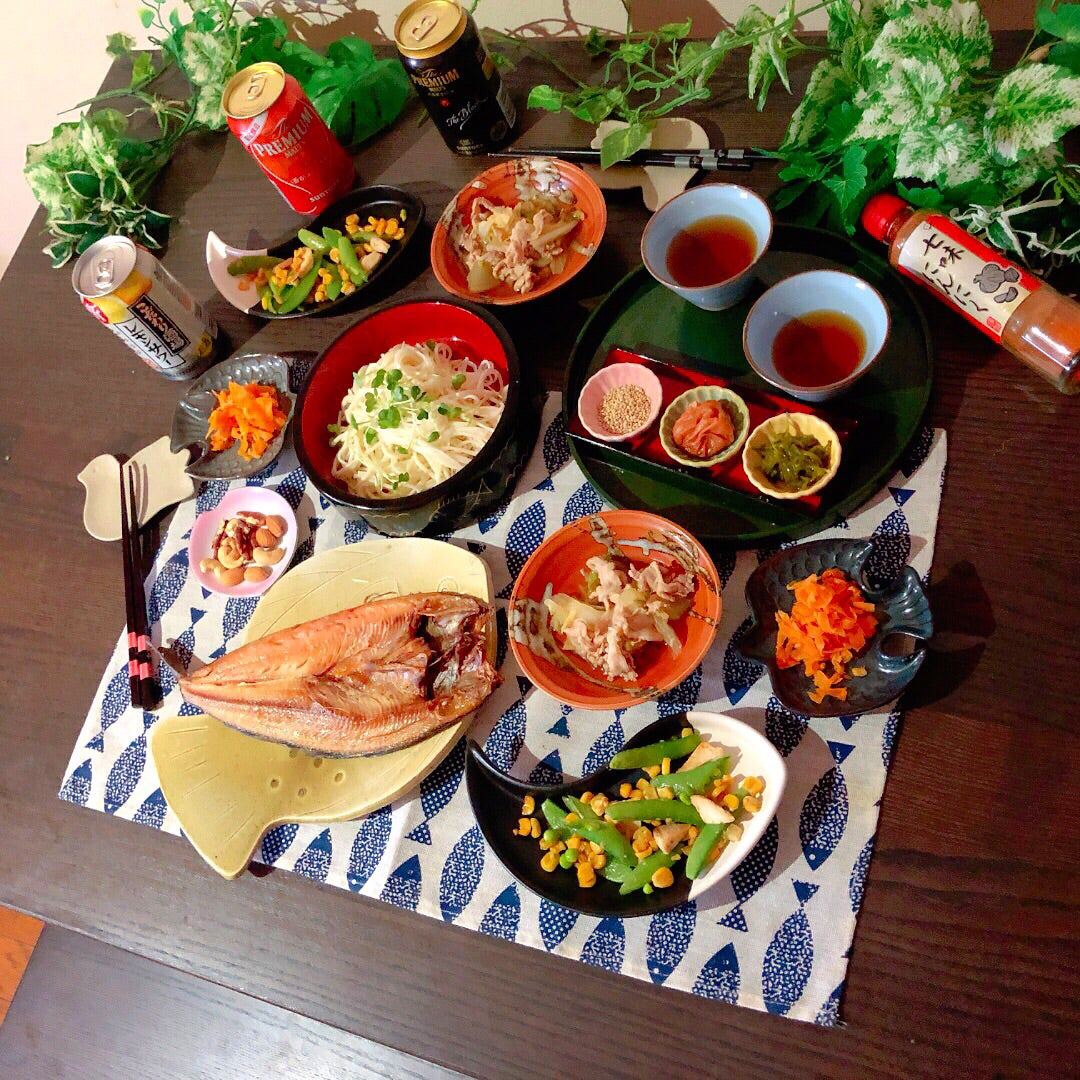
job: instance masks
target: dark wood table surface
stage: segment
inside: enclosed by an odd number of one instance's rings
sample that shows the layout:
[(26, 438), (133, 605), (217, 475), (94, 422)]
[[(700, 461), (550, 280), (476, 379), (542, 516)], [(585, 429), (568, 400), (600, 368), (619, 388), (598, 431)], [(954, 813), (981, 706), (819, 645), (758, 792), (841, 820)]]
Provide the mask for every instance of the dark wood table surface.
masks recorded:
[[(101, 451), (132, 453), (167, 431), (180, 386), (159, 378), (79, 309), (67, 272), (53, 272), (39, 251), (38, 218), (4, 277), (0, 306), (5, 355), (0, 370), (0, 583), (0, 901), (154, 961), (419, 1057), (475, 1075), (524, 1077), (587, 1073), (813, 1076), (1064, 1075), (1076, 1061), (1077, 813), (1077, 557), (1078, 403), (1057, 393), (930, 298), (925, 305), (937, 349), (936, 383), (928, 418), (949, 432), (949, 461), (930, 589), (940, 634), (912, 692), (891, 769), (848, 976), (842, 1028), (830, 1030), (680, 994), (457, 928), (285, 873), (222, 881), (183, 840), (57, 800), (62, 773), (124, 617), (118, 546), (94, 542), (82, 531), (78, 470)], [(191, 140), (170, 166), (156, 201), (177, 216), (165, 262), (199, 297), (212, 297), (202, 252), (209, 227), (236, 244), (283, 235), (300, 224), (234, 140), (220, 134)], [(634, 193), (612, 196), (608, 232), (601, 251), (571, 289), (500, 314), (524, 357), (554, 387), (586, 309), (635, 263), (646, 213)], [(426, 199), (431, 218), (485, 162), (454, 158), (412, 110), (356, 158), (363, 181), (404, 184)], [(794, 102), (778, 90), (760, 115), (748, 105), (738, 64), (700, 121), (730, 144), (776, 145)], [(267, 325), (236, 313), (214, 295), (210, 304), (236, 349), (320, 348), (357, 316)], [(528, 114), (522, 126), (522, 142), (586, 137), (573, 120)], [(518, 97), (548, 74), (528, 61), (510, 77)], [(408, 295), (439, 294), (429, 269), (406, 288)], [(764, 194), (776, 185), (772, 166), (744, 178)], [(562, 45), (565, 62), (582, 65), (576, 46)]]

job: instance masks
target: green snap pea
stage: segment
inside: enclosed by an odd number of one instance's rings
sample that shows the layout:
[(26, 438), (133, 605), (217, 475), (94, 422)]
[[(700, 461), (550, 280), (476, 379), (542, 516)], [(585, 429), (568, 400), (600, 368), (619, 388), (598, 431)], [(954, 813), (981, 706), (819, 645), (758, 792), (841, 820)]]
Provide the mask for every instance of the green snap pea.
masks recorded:
[(302, 244), (310, 249), (317, 254), (324, 255), (328, 253), (331, 247), (329, 240), (306, 229), (300, 229), (297, 235), (298, 239)]
[(700, 814), (692, 805), (685, 804), (678, 800), (651, 799), (619, 801), (608, 805), (607, 814), (615, 821), (639, 820), (643, 821), (656, 820), (666, 820), (700, 826), (703, 824)]
[(564, 802), (572, 812), (576, 812), (581, 819), (588, 822), (597, 822), (601, 820), (600, 816), (595, 813), (590, 806), (578, 798), (573, 796), (564, 796)]
[(686, 863), (686, 873), (688, 878), (695, 879), (699, 876), (705, 865), (707, 857), (725, 830), (727, 825), (719, 824), (709, 824), (702, 827), (689, 850)]
[(315, 258), (312, 266), (308, 272), (293, 285), (287, 287), (283, 292), (277, 314), (286, 314), (298, 308), (307, 298), (315, 287), (323, 261), (321, 256)]
[(260, 269), (270, 269), (278, 265), (283, 259), (267, 255), (245, 255), (232, 260), (227, 264), (227, 271), (232, 276), (240, 276), (258, 271)]
[(662, 867), (669, 867), (674, 863), (671, 856), (661, 851), (657, 851), (650, 855), (633, 867), (630, 873), (620, 886), (620, 895), (626, 895), (638, 889), (650, 884), (653, 874)]
[(715, 759), (695, 768), (686, 771), (657, 776), (652, 782), (657, 787), (669, 787), (677, 796), (701, 794), (715, 776), (725, 774), (730, 764), (730, 758), (723, 757)]
[(336, 247), (343, 235), (341, 231), (328, 227), (323, 227), (322, 232), (324, 238), (331, 247)]
[(326, 296), (329, 301), (336, 300), (341, 294), (343, 283), (338, 275), (336, 275), (326, 286)]
[(632, 872), (633, 868), (630, 863), (615, 859), (608, 859), (604, 867), (599, 870), (600, 874), (607, 879), (619, 885), (626, 880)]
[(545, 799), (541, 806), (541, 812), (552, 829), (559, 829), (565, 826), (565, 819), (568, 813), (560, 807), (552, 799)]
[(352, 244), (347, 238), (342, 237), (337, 244), (341, 265), (344, 266), (354, 285), (360, 285), (367, 281), (367, 274), (360, 264)]
[(701, 741), (701, 735), (695, 732), (690, 735), (622, 751), (614, 756), (610, 763), (610, 767), (618, 770), (641, 768), (661, 764), (666, 757), (673, 760), (687, 756)]

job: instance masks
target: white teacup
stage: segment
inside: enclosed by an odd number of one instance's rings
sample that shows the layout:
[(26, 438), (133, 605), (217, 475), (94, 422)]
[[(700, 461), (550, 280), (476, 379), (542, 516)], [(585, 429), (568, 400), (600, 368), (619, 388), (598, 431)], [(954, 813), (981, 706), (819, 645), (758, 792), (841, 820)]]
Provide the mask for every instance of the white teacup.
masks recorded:
[[(792, 397), (809, 402), (822, 401), (844, 391), (865, 374), (879, 355), (888, 337), (890, 326), (888, 310), (879, 292), (861, 278), (841, 271), (816, 270), (796, 274), (781, 281), (766, 291), (755, 303), (748, 314), (743, 331), (744, 351), (752, 369), (762, 378)], [(865, 339), (863, 354), (853, 371), (843, 379), (822, 386), (804, 386), (792, 383), (777, 372), (773, 358), (774, 341), (781, 328), (792, 320), (818, 311), (832, 311), (848, 316), (860, 327)]]
[[(773, 227), (772, 215), (765, 201), (748, 189), (733, 184), (704, 184), (684, 191), (659, 208), (645, 227), (641, 243), (642, 260), (649, 273), (658, 281), (689, 302), (703, 309), (713, 311), (729, 308), (744, 298), (753, 283), (756, 265), (769, 246)], [(694, 287), (679, 285), (668, 272), (667, 261), (669, 247), (679, 233), (701, 220), (719, 216), (735, 218), (749, 227), (755, 238), (755, 251), (751, 263), (741, 272), (723, 281)]]

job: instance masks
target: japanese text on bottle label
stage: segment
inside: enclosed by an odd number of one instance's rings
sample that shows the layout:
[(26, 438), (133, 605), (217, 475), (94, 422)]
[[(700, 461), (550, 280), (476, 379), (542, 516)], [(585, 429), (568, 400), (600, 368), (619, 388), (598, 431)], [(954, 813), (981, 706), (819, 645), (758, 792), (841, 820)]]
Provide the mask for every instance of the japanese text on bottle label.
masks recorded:
[(933, 215), (920, 222), (903, 244), (898, 261), (899, 268), (909, 276), (941, 294), (956, 309), (1000, 341), (1005, 326), (1014, 311), (1040, 283), (1030, 275), (1011, 264), (1006, 258), (980, 242), (943, 215)]

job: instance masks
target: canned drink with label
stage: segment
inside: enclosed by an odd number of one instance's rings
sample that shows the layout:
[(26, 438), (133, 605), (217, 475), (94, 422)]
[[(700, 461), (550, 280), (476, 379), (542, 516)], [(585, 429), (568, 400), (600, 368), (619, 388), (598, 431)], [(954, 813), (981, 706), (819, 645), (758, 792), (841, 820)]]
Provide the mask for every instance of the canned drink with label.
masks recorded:
[(290, 206), (300, 214), (316, 215), (349, 190), (355, 177), (355, 164), (321, 118), (297, 81), (273, 62), (261, 62), (242, 69), (226, 85), (222, 100), (229, 127)]
[(73, 270), (72, 282), (86, 309), (141, 356), (150, 368), (172, 380), (191, 379), (206, 370), (213, 358), (217, 344), (218, 329), (212, 317), (162, 265), (153, 254), (123, 236), (106, 236), (89, 247), (79, 258)]
[(501, 148), (511, 140), (516, 119), (515, 108), (482, 41), (473, 17), (453, 0), (414, 0), (400, 15), (395, 26), (395, 39), (402, 63), (436, 127), (451, 150), (462, 155), (480, 154)]

